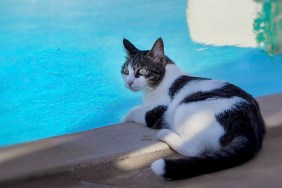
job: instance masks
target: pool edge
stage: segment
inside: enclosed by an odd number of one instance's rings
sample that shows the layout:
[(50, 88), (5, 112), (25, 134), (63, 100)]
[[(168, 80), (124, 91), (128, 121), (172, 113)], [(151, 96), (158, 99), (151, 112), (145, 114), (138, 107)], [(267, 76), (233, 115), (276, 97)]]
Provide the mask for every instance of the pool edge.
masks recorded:
[[(127, 172), (147, 167), (152, 161), (163, 156), (167, 156), (174, 153), (165, 144), (157, 141), (155, 137), (157, 131), (132, 123), (122, 123), (114, 125), (67, 135), (59, 136), (41, 140), (0, 149), (0, 184), (11, 183), (29, 178), (64, 172), (80, 172), (84, 169), (92, 169), (94, 176), (98, 177), (107, 174), (108, 169), (116, 169), (116, 173)], [(265, 121), (268, 128), (274, 128), (282, 125), (282, 93), (257, 97)], [(99, 173), (95, 173), (95, 168), (99, 169)]]

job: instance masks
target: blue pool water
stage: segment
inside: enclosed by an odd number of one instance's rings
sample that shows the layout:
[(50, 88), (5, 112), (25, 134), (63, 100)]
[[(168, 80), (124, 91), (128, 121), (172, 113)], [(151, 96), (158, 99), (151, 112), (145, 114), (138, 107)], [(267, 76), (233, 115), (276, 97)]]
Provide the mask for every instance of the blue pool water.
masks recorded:
[(256, 96), (282, 92), (282, 56), (269, 56), (258, 48), (218, 47), (194, 43), (189, 36), (189, 31), (186, 20), (186, 0), (173, 1), (169, 0), (158, 1), (136, 0), (132, 1), (122, 0), (79, 0), (46, 1), (32, 0), (0, 0), (0, 94), (1, 98), (0, 111), (0, 146), (15, 144), (43, 138), (86, 130), (120, 122), (123, 115), (133, 106), (141, 103), (140, 94), (132, 93), (125, 89), (120, 73), (120, 68), (124, 61), (124, 52), (122, 44), (123, 37), (128, 38), (141, 49), (149, 49), (155, 40), (160, 36), (164, 39), (166, 54), (187, 72), (201, 76), (226, 80), (236, 84)]

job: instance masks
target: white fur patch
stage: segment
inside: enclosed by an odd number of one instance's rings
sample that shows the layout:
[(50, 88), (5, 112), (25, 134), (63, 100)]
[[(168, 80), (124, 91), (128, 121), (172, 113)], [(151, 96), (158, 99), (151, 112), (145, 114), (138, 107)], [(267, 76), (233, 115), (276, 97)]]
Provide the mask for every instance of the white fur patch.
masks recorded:
[(151, 164), (151, 170), (152, 168), (153, 172), (159, 176), (163, 176), (165, 173), (165, 161), (164, 159), (160, 159), (155, 161)]

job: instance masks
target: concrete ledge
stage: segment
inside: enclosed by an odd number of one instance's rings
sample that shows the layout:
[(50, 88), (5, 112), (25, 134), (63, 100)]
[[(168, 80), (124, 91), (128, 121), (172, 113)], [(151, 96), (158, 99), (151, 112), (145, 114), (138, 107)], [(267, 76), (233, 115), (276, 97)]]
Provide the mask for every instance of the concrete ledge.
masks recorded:
[(148, 129), (139, 125), (131, 123), (124, 123), (120, 124), (83, 132), (41, 140), (25, 144), (18, 145), (11, 147), (0, 149), (0, 181), (2, 182), (26, 178), (33, 176), (41, 176), (47, 174), (66, 171), (72, 171), (76, 169), (83, 168), (91, 164), (91, 166), (105, 164), (106, 166), (113, 163), (126, 171), (144, 166), (145, 161), (134, 166), (127, 165), (126, 159), (129, 159), (135, 156), (139, 156), (139, 157), (148, 153), (156, 153), (156, 155), (166, 153), (168, 148), (166, 144), (157, 142), (155, 138), (156, 131)]
[[(114, 125), (83, 132), (51, 138), (29, 143), (0, 149), (0, 183), (14, 182), (28, 178), (63, 172), (68, 172), (76, 175), (76, 177), (84, 177), (81, 179), (90, 179), (98, 181), (105, 180), (105, 178), (123, 174), (131, 174), (138, 170), (147, 168), (152, 161), (161, 157), (175, 155), (167, 146), (167, 145), (156, 140), (156, 131), (142, 126), (130, 123), (121, 123), (123, 124)], [(259, 97), (257, 99), (260, 105), (262, 113), (268, 127), (271, 128), (282, 126), (282, 93), (274, 95)]]
[(281, 126), (282, 126), (282, 94), (276, 94), (272, 95), (258, 97), (256, 98), (259, 103), (263, 117), (265, 121), (267, 127), (270, 128)]

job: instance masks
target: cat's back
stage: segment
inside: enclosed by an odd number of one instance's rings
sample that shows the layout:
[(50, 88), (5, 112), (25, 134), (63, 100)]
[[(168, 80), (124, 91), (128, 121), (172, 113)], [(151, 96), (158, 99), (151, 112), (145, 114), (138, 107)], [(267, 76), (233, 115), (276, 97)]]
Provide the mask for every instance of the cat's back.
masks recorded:
[[(198, 77), (191, 76), (186, 74), (182, 74), (175, 78), (168, 89), (168, 95), (171, 101), (169, 109), (172, 113), (175, 109), (184, 105), (189, 106), (192, 111), (196, 108), (199, 110), (206, 110), (212, 112), (214, 112), (213, 115), (217, 115), (226, 111), (233, 111), (236, 109), (242, 111), (242, 115), (247, 114), (251, 114), (256, 117), (257, 121), (260, 121), (263, 125), (263, 121), (261, 116), (259, 107), (257, 101), (248, 93), (242, 89), (228, 82), (206, 78)], [(207, 110), (208, 106), (211, 109)]]
[[(185, 117), (179, 119), (179, 122), (187, 119), (189, 114), (195, 114), (195, 112), (201, 113), (205, 112), (207, 116), (211, 116), (222, 124), (229, 126), (231, 122), (235, 122), (245, 124), (244, 121), (251, 127), (259, 125), (260, 129), (258, 132), (264, 133), (264, 124), (257, 101), (248, 93), (242, 89), (228, 82), (192, 76), (184, 74), (177, 77), (172, 83), (168, 91), (171, 102), (168, 113), (179, 114), (181, 118), (184, 113)], [(175, 120), (179, 118), (175, 117), (170, 119)]]
[[(209, 78), (196, 77), (189, 75), (184, 74), (174, 79), (174, 80), (168, 90), (168, 94), (171, 100), (174, 105), (179, 105), (179, 103), (184, 103), (191, 99), (195, 102), (196, 101), (204, 100), (208, 98), (213, 97), (218, 94), (219, 94), (221, 89), (226, 86), (230, 84), (229, 83), (224, 81), (218, 80), (209, 79)], [(210, 96), (212, 91), (214, 96)]]

